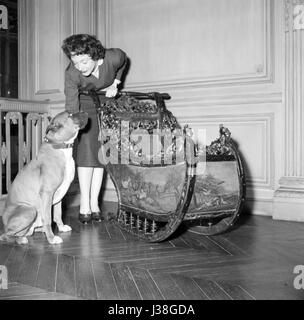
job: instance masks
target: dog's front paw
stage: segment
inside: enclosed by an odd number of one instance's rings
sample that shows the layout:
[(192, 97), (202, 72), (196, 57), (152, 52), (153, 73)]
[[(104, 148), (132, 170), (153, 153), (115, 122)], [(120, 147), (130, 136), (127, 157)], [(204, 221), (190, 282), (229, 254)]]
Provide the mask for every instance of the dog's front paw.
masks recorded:
[(16, 239), (15, 239), (17, 244), (22, 245), (28, 244), (28, 239), (25, 237), (16, 237)]
[(61, 225), (63, 226), (58, 226), (59, 233), (60, 232), (68, 232), (72, 231), (72, 228), (70, 226), (66, 225)]
[(63, 242), (62, 238), (58, 236), (55, 236), (51, 239), (49, 239), (49, 243), (52, 244), (61, 244)]

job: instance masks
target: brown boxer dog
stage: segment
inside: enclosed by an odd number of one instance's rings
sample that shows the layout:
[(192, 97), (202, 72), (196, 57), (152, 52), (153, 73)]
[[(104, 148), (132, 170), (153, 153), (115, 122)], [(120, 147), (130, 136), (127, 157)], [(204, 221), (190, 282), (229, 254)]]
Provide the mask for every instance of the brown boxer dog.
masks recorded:
[(60, 232), (66, 232), (71, 231), (70, 227), (63, 224), (61, 216), (62, 212), (61, 205), (61, 201), (74, 178), (75, 170), (74, 160), (72, 156), (73, 147), (73, 143), (80, 129), (84, 128), (88, 121), (88, 117), (87, 113), (81, 112), (71, 114), (67, 112), (61, 112), (52, 119), (46, 130), (45, 140), (41, 146), (36, 157), (29, 162), (17, 175), (8, 193), (4, 212), (2, 216), (5, 232), (0, 238), (0, 240), (10, 241), (14, 240), (19, 244), (28, 244), (27, 236), (33, 235), (34, 229), (40, 227), (45, 234), (49, 243), (54, 244), (62, 243), (62, 239), (54, 234), (51, 227), (52, 219), (52, 205), (54, 205), (54, 219)]

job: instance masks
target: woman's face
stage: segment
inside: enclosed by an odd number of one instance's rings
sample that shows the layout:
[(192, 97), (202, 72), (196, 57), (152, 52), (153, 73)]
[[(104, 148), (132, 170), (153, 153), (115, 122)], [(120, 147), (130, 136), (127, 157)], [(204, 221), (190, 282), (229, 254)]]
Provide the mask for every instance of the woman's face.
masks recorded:
[(79, 55), (73, 55), (71, 56), (71, 60), (76, 68), (77, 69), (85, 76), (90, 76), (95, 69), (98, 65), (98, 61), (94, 61), (88, 54), (81, 54)]

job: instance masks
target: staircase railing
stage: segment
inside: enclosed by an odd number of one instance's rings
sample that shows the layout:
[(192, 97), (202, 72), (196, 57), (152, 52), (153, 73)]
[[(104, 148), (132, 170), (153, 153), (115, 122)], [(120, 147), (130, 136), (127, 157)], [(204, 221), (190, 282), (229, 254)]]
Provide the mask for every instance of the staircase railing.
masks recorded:
[(1, 163), (0, 168), (0, 201), (4, 199), (14, 178), (23, 167), (26, 164), (36, 155), (40, 145), (42, 142), (46, 127), (49, 121), (48, 117), (51, 113), (52, 106), (50, 102), (42, 102), (23, 100), (0, 98), (0, 159)]

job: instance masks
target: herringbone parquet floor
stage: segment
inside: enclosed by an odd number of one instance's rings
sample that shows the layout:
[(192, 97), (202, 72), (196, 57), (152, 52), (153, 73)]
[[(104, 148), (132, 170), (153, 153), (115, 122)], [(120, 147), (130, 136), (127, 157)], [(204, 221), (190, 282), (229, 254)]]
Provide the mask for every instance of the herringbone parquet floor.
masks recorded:
[[(110, 221), (84, 226), (77, 222), (77, 207), (67, 211), (65, 221), (73, 227), (72, 233), (63, 234), (63, 244), (56, 246), (49, 245), (43, 234), (35, 233), (26, 247), (0, 242), (0, 264), (7, 267), (9, 279), (9, 289), (0, 291), (0, 298), (13, 300), (22, 299), (38, 300), (45, 299), (65, 300), (70, 299), (137, 300), (260, 300), (282, 299), (304, 300), (304, 290), (295, 290), (293, 283), (295, 277), (294, 266), (304, 264), (304, 223), (276, 221), (268, 217), (243, 215), (234, 228), (222, 235), (206, 237), (188, 230), (181, 226), (170, 240), (154, 244), (140, 241), (115, 227)], [(108, 203), (104, 209), (111, 211), (114, 204)]]

